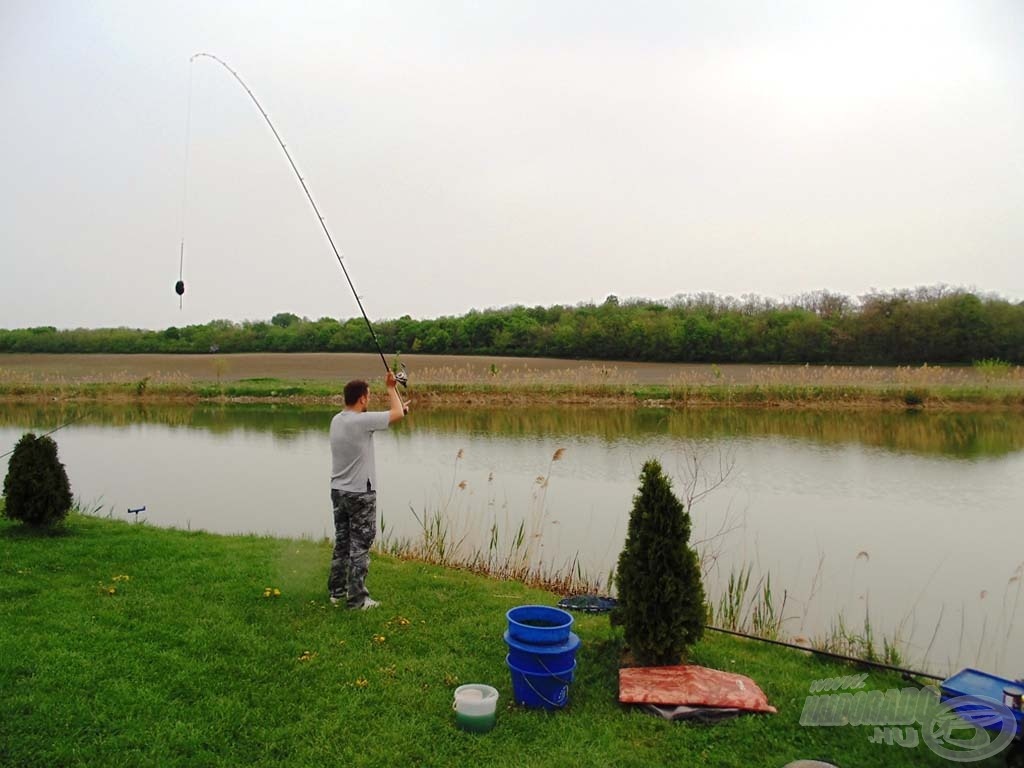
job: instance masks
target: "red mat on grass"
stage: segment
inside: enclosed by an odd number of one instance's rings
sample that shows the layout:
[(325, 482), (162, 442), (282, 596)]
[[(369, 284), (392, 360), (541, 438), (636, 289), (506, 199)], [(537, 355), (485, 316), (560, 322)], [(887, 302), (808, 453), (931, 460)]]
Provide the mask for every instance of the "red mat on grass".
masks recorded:
[(701, 706), (732, 708), (753, 712), (776, 713), (776, 709), (769, 704), (767, 698), (755, 682), (748, 677), (693, 665), (624, 668), (619, 671), (619, 700), (624, 703)]

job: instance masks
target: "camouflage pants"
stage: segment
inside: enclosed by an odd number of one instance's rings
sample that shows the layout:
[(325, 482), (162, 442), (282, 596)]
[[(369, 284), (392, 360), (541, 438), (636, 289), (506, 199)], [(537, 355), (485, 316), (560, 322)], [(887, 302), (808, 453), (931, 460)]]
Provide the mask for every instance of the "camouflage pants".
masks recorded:
[(329, 593), (333, 598), (346, 599), (348, 608), (359, 608), (370, 595), (365, 585), (369, 562), (369, 552), (376, 535), (376, 492), (354, 493), (331, 489), (331, 496), (335, 526), (335, 541), (328, 582)]

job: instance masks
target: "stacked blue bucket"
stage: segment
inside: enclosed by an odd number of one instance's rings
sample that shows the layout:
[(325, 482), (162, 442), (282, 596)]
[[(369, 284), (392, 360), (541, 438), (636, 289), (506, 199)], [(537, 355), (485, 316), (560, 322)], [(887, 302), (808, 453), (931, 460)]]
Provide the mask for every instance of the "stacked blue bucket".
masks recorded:
[(507, 612), (508, 628), (503, 637), (509, 649), (506, 662), (511, 674), (514, 698), (517, 703), (526, 707), (553, 710), (563, 708), (568, 702), (569, 687), (573, 679), (576, 666), (576, 653), (581, 643), (580, 638), (570, 631), (574, 618), (564, 610), (541, 605), (525, 605), (512, 608)]

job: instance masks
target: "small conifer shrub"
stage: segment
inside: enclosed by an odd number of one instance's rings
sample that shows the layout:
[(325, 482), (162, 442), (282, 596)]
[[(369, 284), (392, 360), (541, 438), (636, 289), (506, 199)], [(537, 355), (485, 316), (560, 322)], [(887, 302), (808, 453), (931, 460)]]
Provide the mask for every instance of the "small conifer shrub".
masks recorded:
[(691, 522), (689, 514), (672, 490), (671, 483), (656, 460), (648, 460), (641, 469), (639, 493), (634, 497), (625, 546), (619, 558), (617, 569), (618, 600), (615, 621), (624, 627), (625, 640), (636, 662), (645, 666), (671, 665), (680, 663), (688, 647), (701, 638), (706, 617), (705, 597), (697, 554), (689, 545)]
[(37, 437), (32, 433), (27, 433), (19, 440), (9, 460), (8, 471), (3, 484), (3, 491), (5, 498), (5, 516), (36, 527), (49, 527), (61, 522), (67, 515), (73, 502), (69, 481), (63, 464), (59, 461), (56, 442), (48, 436)]

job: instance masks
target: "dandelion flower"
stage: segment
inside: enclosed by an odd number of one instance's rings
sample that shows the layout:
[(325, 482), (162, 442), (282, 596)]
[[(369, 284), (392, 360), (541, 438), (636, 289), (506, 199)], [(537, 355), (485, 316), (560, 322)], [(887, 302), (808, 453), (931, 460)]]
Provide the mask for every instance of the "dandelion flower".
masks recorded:
[(355, 686), (359, 688), (366, 688), (368, 685), (368, 681), (365, 677), (360, 677), (355, 680)]

